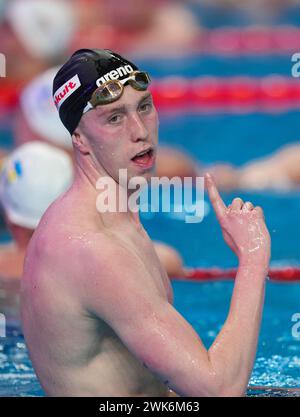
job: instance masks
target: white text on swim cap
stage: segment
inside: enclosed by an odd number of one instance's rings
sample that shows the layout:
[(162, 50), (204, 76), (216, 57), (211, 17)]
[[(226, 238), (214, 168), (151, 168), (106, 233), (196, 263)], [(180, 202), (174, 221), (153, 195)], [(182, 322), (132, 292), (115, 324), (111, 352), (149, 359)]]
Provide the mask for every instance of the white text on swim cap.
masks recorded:
[(110, 80), (115, 80), (127, 75), (133, 72), (133, 68), (129, 65), (125, 65), (118, 68), (109, 72), (100, 78), (98, 80), (97, 78), (96, 85), (99, 87), (104, 83)]
[(54, 97), (54, 101), (57, 108), (59, 109), (60, 107), (66, 99), (76, 91), (81, 85), (78, 75), (75, 75), (74, 77), (69, 80), (55, 92)]

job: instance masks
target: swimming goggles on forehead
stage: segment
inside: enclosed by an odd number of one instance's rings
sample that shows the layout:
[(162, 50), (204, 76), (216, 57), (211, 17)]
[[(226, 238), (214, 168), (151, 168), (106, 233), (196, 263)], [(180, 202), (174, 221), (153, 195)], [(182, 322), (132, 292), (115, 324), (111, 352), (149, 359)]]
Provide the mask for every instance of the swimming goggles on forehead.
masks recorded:
[(121, 80), (108, 80), (94, 91), (91, 98), (86, 106), (83, 111), (83, 114), (99, 105), (109, 104), (118, 100), (122, 95), (124, 91), (124, 85), (128, 83), (130, 85), (136, 90), (143, 91), (147, 89), (151, 81), (150, 77), (147, 72), (138, 71), (134, 71), (128, 78)]

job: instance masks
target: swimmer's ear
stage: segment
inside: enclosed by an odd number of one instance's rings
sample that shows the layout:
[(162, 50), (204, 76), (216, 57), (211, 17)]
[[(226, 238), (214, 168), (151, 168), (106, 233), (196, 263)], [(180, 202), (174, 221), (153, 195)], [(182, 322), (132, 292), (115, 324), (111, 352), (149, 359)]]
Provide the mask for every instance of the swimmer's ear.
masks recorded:
[(72, 140), (74, 149), (77, 149), (80, 153), (85, 154), (85, 155), (90, 153), (89, 147), (88, 146), (88, 142), (84, 134), (80, 128), (81, 127), (77, 127), (72, 136)]

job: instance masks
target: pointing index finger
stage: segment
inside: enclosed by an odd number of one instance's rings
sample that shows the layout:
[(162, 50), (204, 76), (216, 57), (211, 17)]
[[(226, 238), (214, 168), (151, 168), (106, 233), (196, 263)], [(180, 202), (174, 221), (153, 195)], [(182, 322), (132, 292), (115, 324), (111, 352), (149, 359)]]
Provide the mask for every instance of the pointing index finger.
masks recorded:
[(215, 212), (218, 219), (219, 220), (223, 217), (226, 211), (226, 207), (220, 195), (213, 179), (209, 173), (208, 172), (205, 176), (206, 184), (210, 200)]

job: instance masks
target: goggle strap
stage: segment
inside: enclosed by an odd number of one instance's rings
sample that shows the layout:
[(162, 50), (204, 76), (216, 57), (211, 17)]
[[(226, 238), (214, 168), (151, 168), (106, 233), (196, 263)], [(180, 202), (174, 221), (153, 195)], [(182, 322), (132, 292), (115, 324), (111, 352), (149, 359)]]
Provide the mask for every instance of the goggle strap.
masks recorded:
[(83, 114), (90, 110), (94, 108), (94, 106), (89, 102), (88, 102), (83, 111)]

